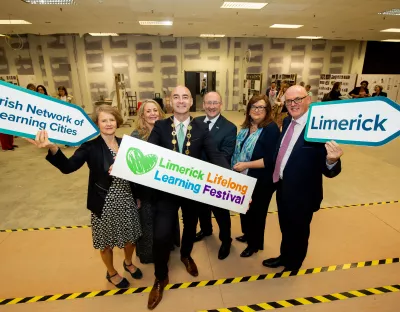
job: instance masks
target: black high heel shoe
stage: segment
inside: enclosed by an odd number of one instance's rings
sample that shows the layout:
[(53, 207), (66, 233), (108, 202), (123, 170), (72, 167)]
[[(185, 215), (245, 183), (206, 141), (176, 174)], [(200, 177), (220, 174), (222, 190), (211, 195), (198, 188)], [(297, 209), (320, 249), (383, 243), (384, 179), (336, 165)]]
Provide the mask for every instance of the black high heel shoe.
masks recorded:
[(120, 289), (125, 289), (130, 287), (130, 283), (129, 282), (126, 278), (122, 278), (122, 279), (118, 284), (114, 284), (110, 279), (119, 274), (117, 273), (112, 276), (110, 276), (107, 270), (106, 278), (108, 281), (116, 287)]
[(131, 273), (128, 268), (128, 266), (130, 266), (134, 264), (128, 265), (127, 266), (124, 259), (123, 264), (123, 266), (125, 270), (126, 271), (133, 277), (131, 278), (138, 279), (142, 279), (143, 275), (140, 269), (138, 267), (135, 272)]
[(240, 254), (240, 257), (249, 257), (253, 255), (253, 254), (258, 252), (258, 249), (255, 249), (248, 247)]

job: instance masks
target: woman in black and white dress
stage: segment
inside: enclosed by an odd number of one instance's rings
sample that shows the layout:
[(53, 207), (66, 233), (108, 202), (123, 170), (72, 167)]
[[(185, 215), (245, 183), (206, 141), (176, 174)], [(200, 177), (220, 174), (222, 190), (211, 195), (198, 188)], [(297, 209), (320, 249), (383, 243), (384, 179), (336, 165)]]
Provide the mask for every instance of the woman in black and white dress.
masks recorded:
[(122, 118), (117, 109), (107, 105), (101, 105), (96, 110), (94, 120), (100, 130), (100, 135), (96, 138), (81, 145), (69, 159), (65, 156), (58, 146), (50, 142), (46, 131), (42, 130), (38, 132), (35, 140), (29, 140), (40, 148), (49, 148), (46, 159), (63, 173), (68, 174), (80, 169), (86, 162), (90, 170), (89, 177), (87, 207), (92, 213), (91, 218), (93, 242), (94, 249), (99, 249), (103, 261), (107, 269), (106, 279), (118, 288), (127, 288), (131, 285), (127, 280), (119, 275), (113, 264), (113, 247), (124, 248), (125, 258), (123, 264), (124, 269), (135, 279), (143, 278), (141, 270), (133, 265), (132, 258), (135, 248), (135, 244), (142, 234), (139, 213), (134, 199), (133, 184), (125, 180), (108, 175), (122, 139), (115, 137), (116, 130), (122, 123)]

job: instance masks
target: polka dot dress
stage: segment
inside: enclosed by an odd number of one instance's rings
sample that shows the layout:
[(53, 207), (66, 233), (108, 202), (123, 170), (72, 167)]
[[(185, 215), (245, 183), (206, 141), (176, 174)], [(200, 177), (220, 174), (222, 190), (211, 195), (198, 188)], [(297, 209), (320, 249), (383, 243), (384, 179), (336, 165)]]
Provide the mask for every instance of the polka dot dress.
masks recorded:
[[(128, 242), (135, 244), (136, 242), (142, 235), (140, 220), (138, 209), (134, 201), (129, 181), (124, 180), (116, 177), (113, 177), (112, 183), (107, 194), (104, 205), (101, 218), (92, 213), (91, 218), (93, 242), (93, 248), (103, 250), (107, 247), (111, 248), (116, 247), (123, 248)], [(116, 153), (110, 149), (111, 154), (115, 157)]]

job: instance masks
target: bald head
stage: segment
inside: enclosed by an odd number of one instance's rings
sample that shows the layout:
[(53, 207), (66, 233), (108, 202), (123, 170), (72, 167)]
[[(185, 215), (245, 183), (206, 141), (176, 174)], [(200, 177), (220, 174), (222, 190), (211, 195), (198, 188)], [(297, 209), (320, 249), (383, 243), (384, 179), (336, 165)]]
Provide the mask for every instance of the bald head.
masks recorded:
[(308, 94), (305, 88), (299, 85), (294, 85), (290, 87), (289, 87), (286, 92), (285, 94), (285, 98), (287, 98), (289, 94), (290, 95), (294, 94), (295, 96), (293, 97), (302, 97)]
[(192, 96), (190, 91), (187, 87), (183, 86), (176, 86), (171, 93), (171, 100), (174, 113), (175, 116), (181, 115), (181, 117), (185, 119), (185, 118), (189, 116), (190, 107), (193, 105), (193, 101)]
[(184, 94), (188, 95), (191, 99), (192, 96), (190, 91), (187, 87), (180, 85), (176, 87), (175, 87), (171, 93), (171, 98), (173, 98), (174, 94), (182, 94), (180, 95)]

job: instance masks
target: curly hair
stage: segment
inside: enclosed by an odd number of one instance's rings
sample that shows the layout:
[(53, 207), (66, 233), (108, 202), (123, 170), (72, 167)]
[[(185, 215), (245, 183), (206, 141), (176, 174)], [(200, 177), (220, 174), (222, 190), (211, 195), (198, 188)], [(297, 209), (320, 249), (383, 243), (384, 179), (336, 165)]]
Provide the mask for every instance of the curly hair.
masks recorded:
[(165, 118), (165, 114), (158, 103), (155, 101), (151, 99), (147, 99), (143, 101), (142, 100), (142, 104), (139, 109), (137, 114), (138, 118), (136, 124), (136, 130), (138, 131), (139, 135), (142, 139), (147, 141), (148, 137), (150, 136), (150, 132), (146, 124), (144, 117), (144, 113), (145, 107), (147, 103), (151, 103), (155, 105), (156, 106), (159, 113), (159, 117), (160, 119), (164, 119)]

